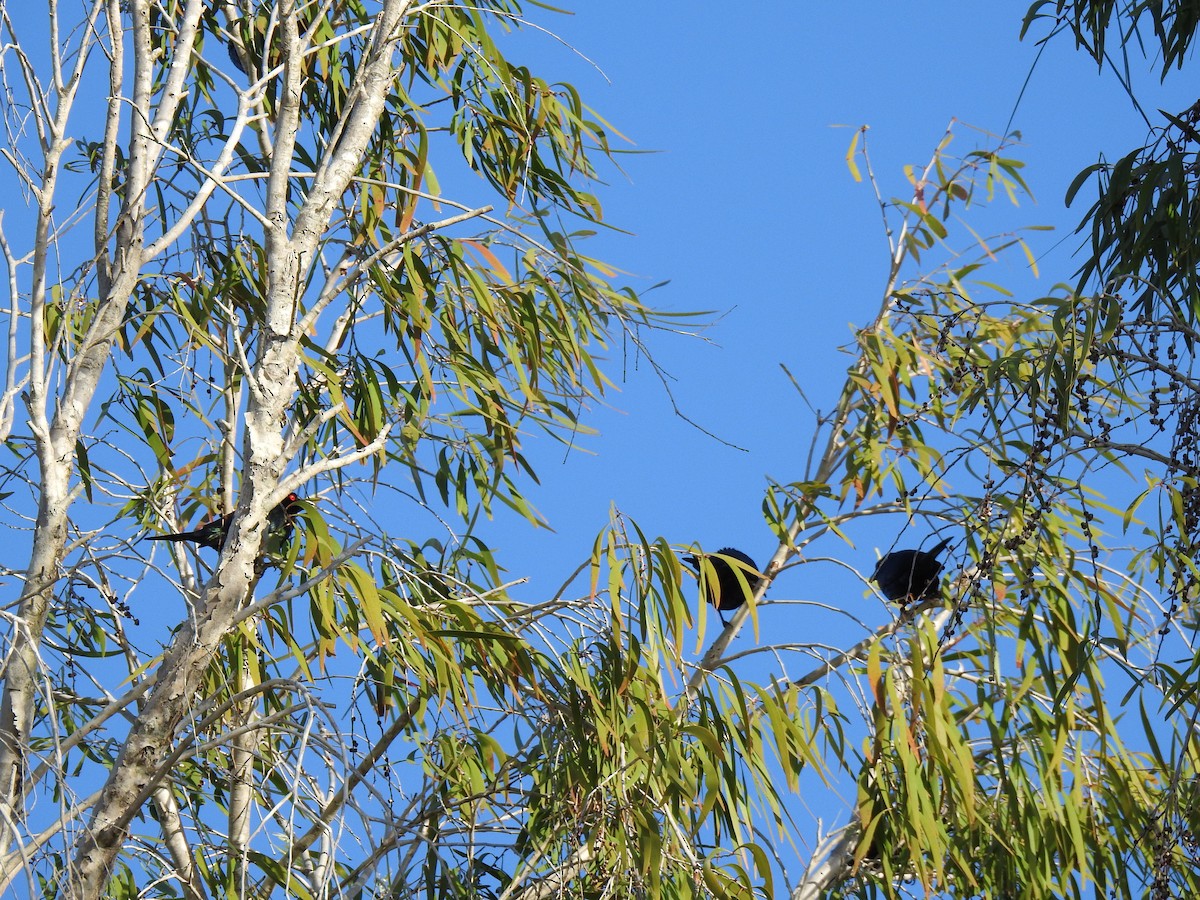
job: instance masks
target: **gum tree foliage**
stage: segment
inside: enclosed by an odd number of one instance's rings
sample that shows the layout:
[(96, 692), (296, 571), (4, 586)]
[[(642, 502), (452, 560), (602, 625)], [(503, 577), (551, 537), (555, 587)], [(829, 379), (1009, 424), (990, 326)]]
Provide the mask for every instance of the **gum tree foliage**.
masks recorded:
[[(581, 429), (580, 413), (604, 390), (607, 350), (669, 325), (581, 249), (602, 211), (590, 192), (614, 133), (569, 87), (534, 74), (504, 50), (528, 13), (514, 3), (112, 3), (0, 7), (8, 360), (0, 417), (8, 452), (0, 492), (18, 531), (7, 558), (0, 748), (0, 877), (6, 892), (79, 897), (339, 896), (602, 897), (1195, 895), (1194, 636), (1197, 422), (1190, 250), (1191, 113), (1169, 117), (1141, 151), (1079, 179), (1100, 198), (1084, 219), (1094, 250), (1077, 276), (1037, 297), (1016, 297), (987, 271), (1004, 258), (1034, 259), (1019, 234), (980, 239), (967, 222), (1026, 189), (1011, 140), (949, 131), (895, 200), (875, 177), (860, 133), (849, 157), (853, 174), (877, 189), (891, 255), (876, 317), (853, 335), (844, 390), (816, 416), (809, 464), (764, 494), (764, 533), (778, 544), (757, 594), (705, 648), (711, 613), (682, 592), (677, 547), (617, 515), (556, 594), (521, 603), (476, 526), (499, 504), (537, 521), (521, 490), (533, 474), (522, 447)], [(932, 529), (951, 536), (944, 601), (911, 606), (842, 647), (826, 646), (819, 621), (869, 594), (861, 572), (850, 597), (828, 596), (826, 560), (887, 514), (907, 547)], [(1138, 22), (1175, 65), (1193, 33), (1182, 12), (1149, 5), (1035, 4), (1026, 24), (1071, 33), (1099, 59)], [(220, 557), (137, 540), (237, 511)], [(306, 498), (287, 552), (265, 555), (267, 513), (291, 490)], [(770, 582), (784, 570), (806, 605), (765, 600)]]
[[(576, 434), (581, 410), (605, 389), (608, 347), (633, 346), (662, 322), (581, 247), (602, 212), (589, 187), (612, 152), (609, 129), (570, 87), (536, 75), (500, 48), (527, 20), (518, 3), (96, 0), (86, 4), (0, 5), (0, 71), (4, 92), (4, 254), (9, 332), (2, 412), (6, 508), (25, 539), (11, 542), (7, 564), (0, 749), (0, 883), (5, 891), (71, 896), (352, 896), (364, 891), (475, 895), (510, 887), (524, 857), (510, 850), (535, 781), (552, 729), (588, 724), (593, 685), (626, 691), (626, 660), (594, 653), (591, 638), (557, 648), (549, 622), (581, 620), (582, 634), (612, 635), (598, 605), (565, 616), (556, 602), (529, 609), (508, 599), (499, 562), (474, 533), (478, 520), (502, 504), (537, 522), (520, 486), (532, 476), (522, 445), (535, 433)], [(236, 510), (221, 556), (138, 540)], [(266, 513), (291, 491), (306, 498), (286, 557), (264, 555)], [(554, 786), (540, 812), (555, 823), (580, 802)], [(661, 797), (650, 795), (637, 813), (650, 819)]]
[[(864, 645), (865, 717), (852, 825), (829, 836), (794, 896), (1022, 896), (1190, 897), (1200, 888), (1196, 783), (1198, 539), (1200, 535), (1196, 269), (1197, 109), (1162, 113), (1140, 148), (1082, 171), (1066, 197), (1082, 211), (1080, 266), (1042, 296), (1013, 294), (985, 274), (1004, 246), (992, 241), (978, 258), (950, 251), (956, 227), (952, 206), (975, 199), (980, 183), (949, 169), (943, 152), (924, 173), (911, 173), (912, 199), (884, 202), (895, 258), (948, 259), (941, 271), (889, 285), (880, 318), (857, 335), (858, 361), (830, 429), (848, 428), (837, 480), (819, 477), (775, 491), (792, 537), (835, 528), (846, 533), (857, 514), (894, 508), (960, 537), (944, 604), (897, 632), (900, 641)], [(1025, 36), (1052, 41), (1064, 34), (1122, 80), (1139, 50), (1162, 64), (1161, 75), (1184, 65), (1200, 20), (1193, 4), (1038, 2), (1027, 11)], [(988, 162), (987, 190), (1020, 191), (1020, 166), (1003, 151)]]

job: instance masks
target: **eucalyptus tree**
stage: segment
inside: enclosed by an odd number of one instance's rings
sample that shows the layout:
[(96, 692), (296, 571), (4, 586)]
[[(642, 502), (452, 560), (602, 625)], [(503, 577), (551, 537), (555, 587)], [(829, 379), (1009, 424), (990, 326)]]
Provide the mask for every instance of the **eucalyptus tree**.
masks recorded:
[[(955, 129), (893, 199), (856, 136), (850, 172), (877, 190), (890, 254), (875, 314), (852, 337), (843, 389), (813, 412), (810, 463), (763, 492), (764, 531), (775, 550), (718, 636), (679, 564), (679, 548), (617, 514), (557, 593), (521, 601), (478, 524), (502, 505), (531, 520), (529, 441), (573, 436), (608, 383), (605, 352), (672, 326), (583, 248), (603, 213), (594, 191), (615, 133), (572, 89), (516, 63), (507, 35), (531, 24), (517, 2), (107, 2), (32, 10), (1, 3), (5, 206), (0, 224), (9, 324), (0, 431), (8, 451), (0, 493), (18, 533), (8, 557), (0, 731), (0, 877), (5, 890), (53, 896), (783, 896), (939, 894), (1039, 897), (1193, 895), (1195, 637), (1184, 614), (1195, 597), (1195, 331), (1191, 213), (1195, 113), (1169, 115), (1144, 147), (1099, 174), (1084, 270), (1037, 297), (1004, 288), (998, 260), (1035, 258), (1023, 234), (978, 238), (987, 200), (1026, 191), (1012, 140)], [(872, 563), (828, 565), (880, 518), (916, 524), (882, 552), (915, 547), (930, 529), (945, 539), (943, 590), (872, 622), (849, 612), (870, 593)], [(1149, 7), (1035, 3), (1026, 27), (1069, 32), (1100, 61), (1115, 23), (1146, 16), (1168, 67), (1182, 63), (1193, 32), (1184, 17)], [(196, 551), (139, 538), (186, 531), (221, 515)], [(830, 646), (821, 616), (852, 622), (858, 636)]]
[[(431, 840), (442, 818), (473, 802), (438, 790), (437, 766), (458, 767), (456, 741), (471, 740), (502, 695), (533, 675), (533, 644), (515, 625), (534, 630), (542, 611), (515, 618), (490, 550), (474, 536), (475, 522), (499, 503), (537, 520), (522, 494), (527, 431), (568, 432), (607, 381), (597, 355), (614, 340), (638, 342), (657, 317), (580, 247), (587, 227), (603, 217), (589, 186), (611, 151), (608, 128), (567, 84), (550, 83), (505, 55), (503, 36), (528, 24), (518, 3), (100, 1), (84, 5), (2, 6), (6, 205), (0, 238), (8, 276), (8, 365), (0, 416), (10, 460), (4, 473), (14, 515), (25, 524), (27, 565), (10, 564), (20, 591), (7, 610), (0, 754), (4, 884), (79, 897), (271, 892), (330, 893), (414, 871), (431, 884), (488, 878), (494, 863), (461, 871), (451, 843)], [(154, 553), (137, 532), (168, 532), (231, 513), (218, 557)], [(458, 523), (397, 533), (400, 519), (349, 509), (365, 484), (415, 510), (444, 508)], [(375, 769), (400, 740), (430, 751), (411, 804)], [(270, 548), (271, 512), (292, 492), (303, 497), (289, 543)], [(136, 608), (163, 626), (153, 639), (130, 625)], [(364, 717), (385, 723), (368, 736)], [(337, 850), (354, 835), (355, 854)]]
[[(1007, 153), (967, 153), (988, 177), (967, 180), (944, 159), (910, 176), (912, 194), (883, 202), (894, 259), (924, 257), (924, 272), (889, 283), (879, 318), (859, 333), (844, 402), (827, 421), (845, 434), (841, 467), (784, 489), (789, 538), (814, 533), (813, 520), (849, 534), (848, 520), (894, 508), (952, 538), (955, 572), (933, 617), (915, 618), (896, 643), (865, 639), (860, 751), (831, 755), (855, 783), (848, 826), (830, 831), (793, 897), (915, 895), (1190, 897), (1198, 890), (1196, 844), (1197, 592), (1196, 251), (1197, 109), (1146, 113), (1147, 140), (1120, 158), (1082, 170), (1065, 197), (1080, 215), (1078, 270), (1051, 274), (1058, 282), (1047, 293), (1010, 289), (989, 271), (1007, 242), (988, 241), (974, 257), (958, 252), (954, 207), (1002, 190), (1018, 197), (1023, 187), (1020, 164)], [(1070, 37), (1139, 102), (1128, 75), (1140, 51), (1156, 60), (1163, 78), (1187, 64), (1198, 20), (1185, 6), (1044, 1), (1029, 6), (1023, 33), (1059, 51)]]

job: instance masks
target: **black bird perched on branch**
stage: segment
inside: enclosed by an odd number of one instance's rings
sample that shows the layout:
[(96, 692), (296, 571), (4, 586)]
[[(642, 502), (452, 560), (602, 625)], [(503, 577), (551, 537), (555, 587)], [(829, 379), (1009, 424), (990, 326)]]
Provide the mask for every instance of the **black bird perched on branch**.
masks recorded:
[[(199, 545), (220, 551), (227, 537), (235, 514), (231, 512), (209, 522), (192, 531), (162, 535), (150, 536), (146, 539), (156, 541), (193, 542)], [(266, 536), (264, 540), (264, 547), (279, 547), (289, 542), (293, 532), (293, 521), (300, 511), (299, 497), (294, 493), (289, 493), (285, 499), (268, 513)]]
[(888, 553), (879, 560), (871, 579), (877, 583), (881, 591), (887, 599), (898, 602), (903, 606), (910, 602), (936, 598), (940, 595), (941, 583), (940, 574), (944, 566), (935, 558), (951, 541), (946, 538), (929, 551), (917, 550), (902, 550)]
[[(722, 548), (714, 554), (687, 555), (682, 560), (695, 570), (706, 590), (708, 600), (720, 613), (737, 609), (745, 603), (749, 594), (755, 591), (760, 581), (761, 576), (753, 560), (746, 554), (734, 548)], [(745, 583), (745, 588), (738, 576), (738, 569)], [(708, 567), (708, 571), (704, 572), (704, 562)], [(721, 621), (726, 622), (722, 614)]]

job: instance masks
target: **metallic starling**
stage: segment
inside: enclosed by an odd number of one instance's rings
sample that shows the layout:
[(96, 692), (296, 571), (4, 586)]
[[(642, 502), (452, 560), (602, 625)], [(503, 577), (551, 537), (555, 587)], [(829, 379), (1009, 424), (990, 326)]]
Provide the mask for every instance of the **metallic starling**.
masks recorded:
[[(234, 516), (231, 512), (209, 522), (192, 531), (147, 537), (151, 541), (193, 542), (199, 545), (220, 551), (229, 532)], [(293, 530), (293, 520), (300, 512), (299, 498), (295, 493), (291, 493), (268, 514), (266, 536), (264, 540), (264, 548), (271, 544), (278, 546), (286, 544), (291, 538)]]
[(940, 597), (941, 582), (940, 574), (944, 566), (935, 558), (951, 541), (946, 538), (929, 551), (917, 550), (902, 550), (889, 553), (882, 557), (877, 564), (871, 579), (877, 583), (881, 591), (887, 599), (898, 602), (903, 606), (910, 602)]
[[(715, 553), (684, 556), (682, 560), (695, 570), (706, 590), (708, 600), (720, 613), (735, 610), (746, 602), (748, 595), (755, 591), (760, 581), (760, 574), (753, 560), (746, 554), (734, 548), (723, 548)], [(734, 567), (740, 570), (745, 583), (744, 588)], [(707, 573), (701, 564), (706, 563)], [(723, 614), (720, 619), (725, 622)]]

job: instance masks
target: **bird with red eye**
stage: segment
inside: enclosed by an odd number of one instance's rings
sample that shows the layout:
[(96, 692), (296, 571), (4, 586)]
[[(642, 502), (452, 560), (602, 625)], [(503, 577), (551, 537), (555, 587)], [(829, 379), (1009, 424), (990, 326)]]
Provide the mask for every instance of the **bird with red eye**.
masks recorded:
[(910, 549), (890, 552), (879, 560), (870, 579), (878, 584), (880, 590), (888, 600), (899, 603), (903, 608), (907, 603), (939, 598), (941, 592), (941, 572), (944, 566), (936, 558), (949, 543), (951, 539), (944, 539), (929, 551)]
[(682, 557), (683, 561), (693, 568), (701, 582), (703, 592), (707, 594), (707, 601), (717, 610), (723, 624), (728, 625), (722, 613), (739, 609), (755, 591), (761, 580), (761, 574), (753, 560), (745, 552), (727, 546), (714, 553), (704, 553)]
[[(267, 527), (262, 546), (271, 555), (289, 543), (293, 533), (293, 522), (302, 510), (300, 498), (294, 492), (288, 494), (283, 501), (271, 510), (267, 517)], [(155, 541), (188, 542), (220, 551), (229, 533), (235, 513), (231, 512), (210, 521), (191, 531), (161, 535), (149, 536), (147, 540)]]

